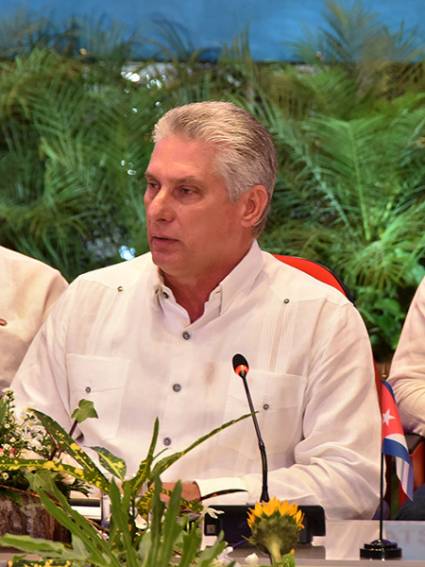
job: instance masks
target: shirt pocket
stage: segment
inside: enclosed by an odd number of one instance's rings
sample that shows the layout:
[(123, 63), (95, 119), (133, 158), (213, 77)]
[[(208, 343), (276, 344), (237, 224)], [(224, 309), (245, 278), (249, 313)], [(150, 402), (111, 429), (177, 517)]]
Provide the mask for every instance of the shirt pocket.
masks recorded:
[(67, 361), (69, 384), (70, 410), (73, 411), (77, 407), (80, 400), (85, 399), (92, 401), (99, 418), (89, 418), (80, 425), (80, 429), (84, 435), (86, 444), (102, 444), (102, 439), (112, 439), (117, 435), (128, 376), (129, 360), (124, 358), (92, 356), (73, 354), (67, 354)]
[[(291, 462), (295, 445), (301, 440), (303, 428), (304, 401), (306, 386), (306, 380), (303, 376), (291, 374), (282, 374), (261, 370), (251, 369), (247, 377), (248, 385), (260, 430), (265, 446), (267, 454), (276, 456), (281, 455), (284, 461)], [(225, 438), (225, 443), (231, 443), (235, 451), (253, 459), (258, 459), (258, 442), (251, 417), (228, 429), (229, 434)], [(249, 412), (249, 405), (242, 380), (234, 377), (226, 399), (224, 417), (225, 421), (236, 418)]]

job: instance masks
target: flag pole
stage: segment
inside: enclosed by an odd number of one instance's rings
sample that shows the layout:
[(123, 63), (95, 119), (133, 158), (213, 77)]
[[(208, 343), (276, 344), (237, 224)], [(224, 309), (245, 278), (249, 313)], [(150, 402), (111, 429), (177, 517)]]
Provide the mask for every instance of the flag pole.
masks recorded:
[[(370, 543), (366, 543), (360, 550), (360, 559), (375, 559), (379, 560), (390, 559), (397, 559), (402, 557), (402, 549), (398, 547), (397, 543), (383, 538), (384, 506), (384, 477), (385, 473), (384, 460), (385, 456), (384, 451), (384, 441), (382, 438), (381, 445), (380, 468), (380, 487), (379, 520), (379, 535), (378, 539), (374, 540)], [(381, 412), (383, 415), (382, 400), (382, 390), (384, 387), (381, 382), (380, 402)]]
[(380, 472), (380, 495), (379, 518), (379, 540), (383, 542), (383, 527), (384, 505), (384, 466), (384, 453), (381, 449)]
[(360, 550), (360, 559), (375, 559), (379, 560), (390, 559), (397, 559), (402, 557), (402, 550), (397, 543), (383, 538), (384, 508), (384, 453), (382, 449), (381, 453), (380, 480), (380, 493), (379, 516), (379, 535), (378, 539), (374, 540), (370, 543), (366, 543)]

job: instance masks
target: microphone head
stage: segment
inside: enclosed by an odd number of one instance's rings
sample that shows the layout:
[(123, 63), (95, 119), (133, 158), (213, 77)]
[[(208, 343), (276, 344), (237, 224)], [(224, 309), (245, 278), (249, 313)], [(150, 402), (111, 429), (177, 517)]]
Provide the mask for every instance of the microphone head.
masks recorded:
[(245, 377), (249, 370), (249, 366), (247, 361), (245, 357), (243, 355), (239, 354), (235, 354), (233, 357), (232, 362), (234, 371), (237, 375), (241, 377)]

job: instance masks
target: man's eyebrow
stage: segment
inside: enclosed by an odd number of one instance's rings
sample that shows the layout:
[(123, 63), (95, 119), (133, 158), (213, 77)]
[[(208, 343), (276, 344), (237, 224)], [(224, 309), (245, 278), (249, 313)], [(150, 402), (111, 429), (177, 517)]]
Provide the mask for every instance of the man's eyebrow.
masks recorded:
[[(176, 184), (187, 183), (193, 183), (197, 185), (198, 185), (202, 184), (202, 180), (195, 176), (182, 176), (184, 177), (172, 178), (171, 181)], [(146, 171), (144, 175), (146, 179), (152, 179), (157, 180), (157, 177), (153, 174), (147, 171)]]

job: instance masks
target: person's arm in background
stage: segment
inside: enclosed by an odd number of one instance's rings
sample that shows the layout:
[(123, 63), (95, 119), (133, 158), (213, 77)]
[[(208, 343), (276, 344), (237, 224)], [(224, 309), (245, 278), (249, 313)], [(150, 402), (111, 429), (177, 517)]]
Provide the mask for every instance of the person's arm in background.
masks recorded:
[(401, 333), (400, 340), (393, 359), (390, 372), (389, 380), (394, 390), (398, 404), (401, 417), (405, 428), (425, 436), (425, 278), (417, 290), (410, 307)]
[(68, 287), (68, 282), (64, 278), (59, 271), (53, 269), (48, 279), (46, 278), (45, 292), (44, 297), (44, 308), (42, 314), (42, 322), (44, 322), (49, 314), (51, 309), (56, 302), (62, 294)]
[(67, 287), (67, 282), (58, 271), (39, 261), (0, 246), (0, 278), (2, 285), (2, 292), (0, 298), (0, 390), (9, 386), (32, 340), (49, 313), (50, 309)]
[(72, 421), (70, 415), (66, 363), (66, 334), (68, 318), (74, 307), (73, 301), (72, 284), (54, 306), (51, 311), (49, 316), (35, 337), (11, 385), (15, 395), (16, 408), (18, 412), (31, 407), (35, 408), (46, 413), (56, 420), (67, 430), (71, 427)]

